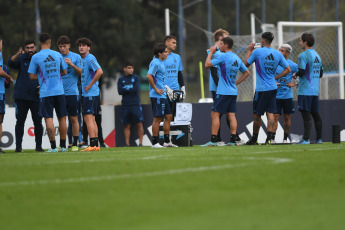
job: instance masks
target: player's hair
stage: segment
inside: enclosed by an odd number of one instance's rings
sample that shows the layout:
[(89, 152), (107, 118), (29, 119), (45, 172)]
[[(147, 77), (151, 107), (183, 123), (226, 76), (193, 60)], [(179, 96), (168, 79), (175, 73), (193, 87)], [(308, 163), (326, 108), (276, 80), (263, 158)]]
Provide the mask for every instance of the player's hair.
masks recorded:
[(157, 54), (162, 53), (165, 51), (166, 47), (166, 45), (162, 43), (156, 43), (153, 48), (153, 52), (155, 57), (157, 58), (160, 56)]
[(91, 48), (92, 44), (92, 41), (90, 39), (86, 38), (79, 38), (76, 42), (76, 43), (79, 47), (80, 44), (86, 45)]
[(315, 41), (313, 34), (305, 32), (305, 33), (302, 34), (301, 39), (304, 43), (306, 41), (308, 46), (311, 47), (314, 45)]
[(131, 62), (127, 61), (125, 62), (124, 63), (123, 68), (125, 68), (129, 66), (135, 67), (134, 66)]
[(274, 37), (273, 33), (269, 32), (265, 32), (262, 34), (262, 38), (266, 40), (269, 44), (271, 44), (274, 38)]
[(164, 37), (163, 42), (165, 45), (165, 42), (171, 40), (172, 39), (177, 40), (175, 36), (171, 35), (168, 35)]
[(222, 42), (228, 46), (228, 49), (232, 49), (232, 48), (234, 44), (234, 43), (233, 39), (227, 36), (228, 37), (223, 37), (222, 40)]
[(216, 43), (220, 38), (220, 37), (229, 36), (229, 33), (225, 30), (220, 28), (214, 32), (214, 39)]
[(288, 44), (282, 44), (281, 47), (285, 49), (287, 52), (291, 53), (292, 51), (292, 47)]
[(42, 43), (45, 43), (49, 40), (51, 40), (51, 38), (49, 34), (47, 33), (41, 33), (39, 37), (39, 41)]
[(31, 44), (32, 44), (36, 45), (34, 40), (30, 39), (27, 39), (24, 44), (25, 46)]
[(70, 44), (70, 40), (68, 36), (64, 35), (62, 36), (60, 36), (57, 40), (57, 45), (59, 45)]

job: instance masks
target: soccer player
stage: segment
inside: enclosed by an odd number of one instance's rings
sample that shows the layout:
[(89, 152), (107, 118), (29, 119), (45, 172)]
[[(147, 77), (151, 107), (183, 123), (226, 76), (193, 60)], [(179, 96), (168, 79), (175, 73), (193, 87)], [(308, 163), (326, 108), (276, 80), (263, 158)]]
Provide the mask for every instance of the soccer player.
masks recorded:
[[(170, 123), (172, 119), (172, 116), (169, 104), (166, 95), (165, 73), (165, 69), (163, 61), (167, 59), (168, 51), (165, 44), (161, 43), (156, 43), (153, 48), (154, 57), (150, 64), (148, 72), (146, 77), (150, 85), (150, 98), (152, 106), (153, 115), (152, 134), (152, 148), (178, 147), (172, 143), (169, 136), (170, 130)], [(159, 126), (164, 116), (163, 132), (164, 130), (164, 142), (163, 146), (159, 144)]]
[(176, 114), (176, 103), (180, 101), (180, 94), (173, 94), (173, 90), (180, 90), (183, 92), (182, 99), (186, 98), (186, 93), (185, 88), (184, 81), (182, 73), (183, 68), (180, 56), (173, 52), (176, 48), (177, 44), (176, 37), (171, 35), (167, 35), (164, 39), (164, 43), (166, 46), (168, 51), (168, 55), (167, 59), (163, 62), (165, 67), (165, 74), (166, 90), (169, 104), (172, 114), (173, 121)]
[[(222, 53), (219, 48), (220, 47), (220, 43), (223, 38), (229, 36), (229, 33), (225, 30), (220, 28), (214, 32), (214, 36), (215, 44), (211, 47), (216, 47), (216, 51), (212, 56), (211, 60), (215, 58), (221, 54)], [(217, 100), (216, 99), (217, 89), (219, 78), (217, 74), (217, 68), (213, 66), (213, 67), (210, 68), (209, 87), (210, 92), (211, 90), (213, 101)], [(219, 124), (219, 129), (217, 133), (217, 145), (219, 146), (223, 146), (226, 144), (221, 140), (220, 131), (220, 126)], [(230, 128), (230, 123), (228, 119), (226, 119), (228, 125)], [(220, 114), (220, 119), (222, 115), (223, 114)]]
[(72, 151), (78, 151), (79, 127), (78, 114), (80, 113), (79, 108), (79, 96), (78, 81), (82, 71), (81, 68), (81, 59), (80, 55), (70, 51), (70, 46), (71, 46), (69, 37), (65, 35), (58, 37), (57, 44), (59, 50), (62, 55), (67, 66), (67, 74), (62, 77), (62, 81), (64, 89), (65, 94), (66, 108), (67, 112), (72, 124), (72, 130), (73, 138)]
[[(271, 48), (271, 44), (274, 38), (273, 34), (270, 32), (263, 32), (261, 41), (262, 47), (254, 50), (255, 43), (251, 43), (249, 46), (246, 58), (245, 64), (248, 68), (254, 61), (256, 64), (256, 72), (257, 72), (255, 93), (253, 103), (253, 116), (254, 120), (253, 129), (253, 137), (245, 144), (250, 145), (258, 144), (257, 141), (258, 136), (261, 125), (261, 117), (266, 112), (268, 123), (266, 144), (270, 144), (274, 134), (274, 114), (276, 110), (276, 99), (277, 87), (276, 80), (288, 74), (291, 70), (283, 55), (278, 51)], [(279, 64), (284, 69), (278, 76), (274, 75)]]
[[(296, 83), (292, 83), (292, 77), (293, 73), (297, 72), (297, 64), (290, 60), (288, 57), (292, 51), (292, 47), (288, 44), (282, 44), (279, 49), (279, 50), (287, 61), (290, 67), (291, 72), (285, 76), (278, 79), (277, 82), (278, 86), (276, 98), (276, 111), (274, 114), (274, 135), (271, 141), (274, 143), (275, 134), (278, 126), (278, 122), (279, 118), (283, 110), (284, 118), (284, 136), (283, 143), (287, 143), (287, 139), (290, 133), (291, 119), (290, 121), (291, 114), (295, 112), (294, 106), (293, 97), (292, 87), (296, 86)], [(276, 71), (276, 75), (279, 75), (283, 70), (282, 66), (278, 66)]]
[[(13, 80), (11, 76), (7, 73), (4, 71), (3, 67), (4, 67), (3, 63), (2, 48), (2, 37), (0, 36), (0, 77), (0, 140), (1, 142), (2, 132), (2, 125), (5, 112), (5, 82), (7, 81), (13, 84)], [(1, 148), (0, 149), (0, 153), (5, 153)]]
[[(231, 51), (234, 43), (230, 37), (224, 37), (219, 44), (219, 48), (222, 53), (212, 60), (212, 56), (217, 52), (217, 48), (214, 46), (210, 48), (208, 56), (205, 63), (205, 68), (210, 68), (217, 65), (217, 69), (219, 80), (217, 90), (217, 94), (214, 101), (211, 114), (212, 124), (212, 134), (210, 142), (209, 142), (201, 147), (210, 146), (217, 146), (217, 134), (219, 129), (220, 123), (220, 114), (226, 114), (230, 122), (230, 130), (231, 134), (230, 141), (227, 145), (236, 145), (236, 140), (237, 122), (235, 114), (236, 112), (237, 85), (245, 80), (249, 76), (249, 71), (238, 56)], [(243, 72), (241, 76), (235, 83), (235, 79), (238, 71)]]
[(322, 144), (322, 120), (318, 110), (319, 81), (323, 74), (323, 70), (321, 58), (318, 54), (313, 48), (315, 42), (313, 34), (309, 33), (303, 33), (300, 39), (300, 45), (305, 51), (300, 54), (298, 58), (298, 72), (294, 73), (294, 77), (299, 77), (298, 92), (298, 107), (299, 111), (301, 111), (304, 123), (304, 133), (303, 138), (298, 144), (310, 144), (310, 133), (312, 124), (311, 117), (313, 118), (316, 131), (316, 144)]
[(15, 152), (22, 152), (22, 144), (24, 132), (24, 127), (27, 116), (29, 110), (31, 111), (31, 115), (34, 125), (34, 129), (36, 146), (35, 150), (39, 152), (43, 152), (42, 145), (43, 128), (42, 123), (42, 117), (39, 116), (39, 96), (38, 92), (39, 88), (39, 84), (38, 81), (31, 81), (29, 75), (28, 70), (30, 62), (32, 57), (36, 52), (36, 43), (30, 39), (25, 41), (25, 53), (21, 46), (18, 51), (18, 52), (11, 57), (8, 61), (9, 68), (10, 67), (18, 70), (18, 75), (16, 79), (14, 90), (13, 98), (15, 99), (16, 113), (15, 138), (16, 136), (16, 147)]
[(119, 95), (122, 95), (121, 108), (121, 121), (124, 126), (124, 133), (126, 145), (128, 148), (130, 145), (130, 130), (131, 124), (136, 124), (138, 132), (139, 142), (139, 146), (142, 146), (143, 136), (144, 132), (142, 123), (144, 119), (143, 118), (142, 108), (140, 104), (139, 92), (140, 88), (140, 76), (133, 74), (134, 70), (133, 64), (126, 62), (123, 68), (124, 73), (125, 74), (118, 79), (118, 91)]
[(90, 146), (82, 151), (100, 151), (100, 147), (98, 145), (98, 128), (95, 119), (95, 115), (97, 111), (99, 93), (98, 80), (102, 77), (103, 71), (98, 63), (96, 58), (90, 53), (90, 51), (92, 44), (91, 40), (87, 38), (81, 38), (76, 41), (79, 48), (79, 52), (82, 58), (82, 73), (81, 77), (82, 89), (82, 102), (83, 118), (87, 126), (90, 142)]
[(39, 44), (41, 47), (41, 51), (33, 55), (30, 64), (28, 71), (31, 80), (36, 80), (38, 79), (40, 87), (40, 96), (39, 115), (45, 119), (46, 127), (51, 146), (48, 152), (57, 152), (55, 137), (55, 129), (53, 121), (53, 109), (55, 108), (56, 113), (59, 123), (60, 145), (60, 152), (66, 152), (66, 137), (67, 133), (66, 118), (67, 112), (63, 86), (61, 77), (67, 74), (67, 66), (61, 54), (50, 49), (51, 45), (51, 38), (49, 34), (45, 33), (41, 33), (39, 37)]

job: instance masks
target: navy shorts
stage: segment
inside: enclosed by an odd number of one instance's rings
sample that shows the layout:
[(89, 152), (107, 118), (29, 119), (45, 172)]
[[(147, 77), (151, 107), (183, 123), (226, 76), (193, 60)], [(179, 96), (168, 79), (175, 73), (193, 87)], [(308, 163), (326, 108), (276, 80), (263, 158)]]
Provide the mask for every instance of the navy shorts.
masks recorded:
[(1, 125), (3, 122), (5, 111), (5, 94), (0, 93), (0, 115), (2, 115), (0, 122)]
[(153, 116), (156, 117), (164, 117), (166, 115), (171, 114), (171, 110), (168, 102), (166, 98), (150, 98), (152, 106)]
[(65, 95), (66, 107), (68, 115), (69, 116), (77, 116), (79, 113), (80, 102), (79, 101), (79, 96), (77, 95)]
[(65, 99), (65, 95), (59, 95), (57, 96), (52, 96), (40, 98), (39, 112), (39, 116), (46, 118), (53, 118), (53, 113), (54, 107), (56, 112), (57, 117), (62, 117), (67, 116), (66, 104)]
[(231, 113), (236, 113), (237, 111), (236, 104), (237, 96), (235, 95), (219, 95), (217, 94), (215, 98), (215, 100), (212, 107), (212, 111), (218, 112), (222, 114)]
[(283, 112), (283, 114), (291, 114), (295, 112), (293, 99), (291, 98), (289, 99), (276, 99), (276, 110), (275, 114), (279, 114), (282, 115), (282, 110)]
[(253, 103), (253, 113), (254, 113), (261, 116), (264, 115), (265, 112), (271, 113), (275, 113), (276, 111), (276, 96), (277, 90), (269, 90), (271, 91), (255, 92)]
[(144, 120), (143, 117), (142, 108), (140, 105), (122, 105), (121, 108), (121, 123), (124, 124), (134, 124), (145, 121)]
[(299, 111), (314, 112), (319, 112), (318, 105), (319, 99), (318, 101), (318, 96), (314, 96), (298, 95), (298, 107)]
[(82, 97), (82, 111), (83, 115), (93, 114), (96, 115), (97, 113), (98, 100), (98, 96), (91, 96), (89, 97)]

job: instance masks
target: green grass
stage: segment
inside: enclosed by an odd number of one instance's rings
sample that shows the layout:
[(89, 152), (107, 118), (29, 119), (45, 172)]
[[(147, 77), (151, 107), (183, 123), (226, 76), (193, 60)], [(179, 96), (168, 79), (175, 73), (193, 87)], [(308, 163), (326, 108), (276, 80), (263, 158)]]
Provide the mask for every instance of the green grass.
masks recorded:
[(10, 151), (0, 156), (0, 230), (18, 229), (51, 230), (71, 229), (76, 230), (105, 230), (109, 229), (130, 230), (208, 230), (212, 229), (259, 230), (315, 230), (322, 229), (333, 230), (344, 229), (345, 223), (345, 144), (325, 143), (321, 145), (282, 145), (270, 146), (202, 147), (197, 146), (186, 148), (152, 149), (148, 147), (126, 148), (108, 148), (98, 152), (59, 153), (55, 154), (28, 152), (18, 154)]

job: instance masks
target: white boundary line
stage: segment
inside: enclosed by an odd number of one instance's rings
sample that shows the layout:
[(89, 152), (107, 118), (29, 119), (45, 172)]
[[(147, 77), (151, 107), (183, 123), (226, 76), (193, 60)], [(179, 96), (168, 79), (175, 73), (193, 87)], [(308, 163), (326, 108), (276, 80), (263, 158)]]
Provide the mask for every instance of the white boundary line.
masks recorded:
[[(240, 164), (231, 164), (208, 166), (203, 166), (192, 168), (173, 169), (161, 171), (151, 172), (146, 172), (130, 174), (113, 174), (101, 176), (84, 177), (66, 178), (61, 179), (59, 178), (54, 179), (38, 180), (32, 180), (12, 182), (4, 182), (0, 183), (0, 187), (30, 186), (40, 185), (61, 184), (77, 183), (90, 182), (94, 182), (114, 180), (121, 179), (129, 178), (149, 177), (156, 176), (171, 175), (187, 173), (191, 173), (209, 171), (215, 171), (227, 169), (243, 167), (256, 164), (254, 163), (242, 163)], [(283, 158), (269, 158), (271, 157), (264, 158), (248, 157), (242, 159), (251, 160), (266, 160), (273, 164), (291, 162), (293, 159)]]

